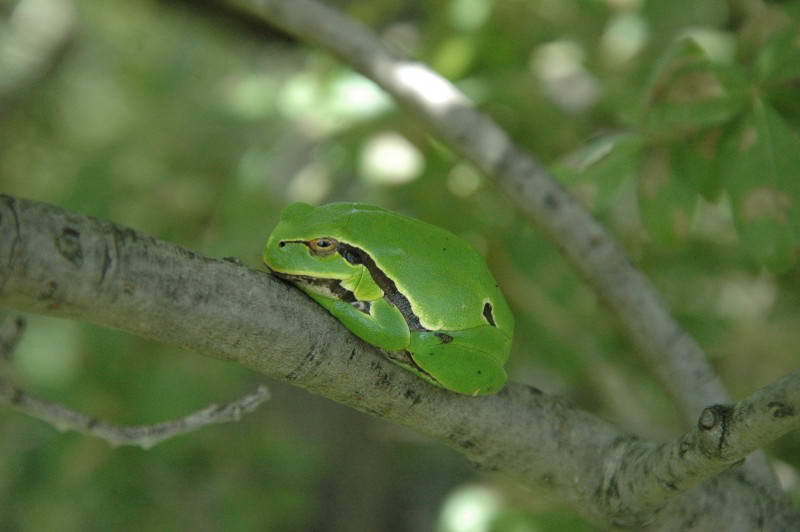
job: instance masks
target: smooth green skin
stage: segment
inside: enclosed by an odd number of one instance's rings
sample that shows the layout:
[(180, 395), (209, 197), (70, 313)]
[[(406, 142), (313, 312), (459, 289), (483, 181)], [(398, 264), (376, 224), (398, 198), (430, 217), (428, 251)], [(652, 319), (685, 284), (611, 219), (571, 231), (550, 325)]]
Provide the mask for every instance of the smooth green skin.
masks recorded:
[[(273, 272), (324, 279), (337, 279), (361, 301), (371, 302), (370, 312), (366, 313), (333, 295), (330, 290), (297, 279), (291, 280), (363, 340), (380, 348), (394, 351), (405, 350), (423, 371), (399, 357), (390, 359), (434, 384), (464, 394), (475, 395), (495, 393), (504, 387), (507, 377), (503, 367), (509, 356), (514, 326), (513, 315), (481, 255), (467, 243), (446, 230), (375, 206), (357, 203), (334, 203), (318, 207), (297, 203), (287, 207), (265, 246), (264, 261)], [(326, 256), (316, 255), (302, 242), (324, 237), (332, 238), (364, 250), (385, 275), (394, 282), (398, 291), (405, 296), (422, 326), (430, 331), (412, 330), (400, 310), (388, 299), (363, 264), (351, 264), (337, 252)], [(490, 325), (484, 314), (484, 304), (491, 303), (495, 326)], [(445, 333), (453, 339), (446, 342), (434, 333)]]

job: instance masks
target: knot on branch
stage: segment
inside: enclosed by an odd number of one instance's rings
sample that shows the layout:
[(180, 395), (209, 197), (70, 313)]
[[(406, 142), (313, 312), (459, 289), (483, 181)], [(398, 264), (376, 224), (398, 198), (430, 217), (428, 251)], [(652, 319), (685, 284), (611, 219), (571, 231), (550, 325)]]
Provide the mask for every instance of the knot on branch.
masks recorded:
[(713, 405), (703, 410), (698, 420), (698, 428), (702, 431), (709, 431), (717, 427), (721, 426), (724, 430), (727, 423), (732, 414), (733, 410), (732, 406), (722, 405)]
[(704, 409), (698, 420), (698, 428), (702, 434), (705, 434), (705, 445), (703, 445), (704, 452), (707, 456), (720, 455), (727, 444), (727, 439), (734, 410), (733, 406), (725, 405), (713, 405)]
[(795, 411), (792, 406), (778, 401), (774, 401), (767, 404), (768, 407), (771, 411), (772, 417), (777, 418), (791, 417), (795, 415)]

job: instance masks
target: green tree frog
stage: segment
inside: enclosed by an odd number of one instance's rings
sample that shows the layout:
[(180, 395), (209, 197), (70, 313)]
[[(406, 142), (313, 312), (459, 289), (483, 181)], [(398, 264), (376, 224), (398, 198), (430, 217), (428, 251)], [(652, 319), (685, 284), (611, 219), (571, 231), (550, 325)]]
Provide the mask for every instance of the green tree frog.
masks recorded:
[(317, 207), (297, 202), (284, 209), (279, 223), (268, 239), (263, 259), (273, 273), (295, 284), (363, 340), (385, 350), (392, 361), (436, 385), (463, 394), (475, 395), (496, 393), (507, 382), (504, 365), (509, 356), (515, 319), (481, 255), (466, 242), (444, 229), (375, 206), (358, 203), (333, 203)]

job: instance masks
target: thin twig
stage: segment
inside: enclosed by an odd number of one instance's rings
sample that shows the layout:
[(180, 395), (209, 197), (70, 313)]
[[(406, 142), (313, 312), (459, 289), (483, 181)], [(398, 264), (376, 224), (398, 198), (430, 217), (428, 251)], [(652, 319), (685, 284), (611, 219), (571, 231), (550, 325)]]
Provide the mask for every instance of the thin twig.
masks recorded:
[[(106, 440), (113, 446), (130, 445), (148, 449), (165, 440), (197, 430), (207, 425), (239, 421), (243, 415), (253, 412), (260, 404), (269, 399), (270, 395), (267, 386), (261, 385), (253, 392), (233, 402), (220, 406), (213, 404), (203, 409), (177, 419), (151, 425), (119, 426), (51, 401), (39, 398), (26, 392), (4, 377), (0, 377), (0, 405), (6, 405), (31, 416), (43, 420), (61, 431), (72, 430)], [(25, 321), (20, 317), (1, 319), (0, 324), (0, 361), (9, 361), (25, 329)]]
[(61, 431), (71, 430), (105, 440), (113, 446), (130, 445), (148, 449), (157, 444), (180, 435), (195, 431), (208, 425), (238, 421), (246, 414), (253, 412), (260, 404), (270, 398), (268, 387), (261, 385), (253, 392), (237, 400), (222, 406), (214, 404), (181, 418), (151, 425), (122, 426), (113, 424), (54, 402), (48, 401), (32, 395), (11, 384), (7, 379), (0, 378), (0, 404), (5, 404), (19, 411), (44, 421)]

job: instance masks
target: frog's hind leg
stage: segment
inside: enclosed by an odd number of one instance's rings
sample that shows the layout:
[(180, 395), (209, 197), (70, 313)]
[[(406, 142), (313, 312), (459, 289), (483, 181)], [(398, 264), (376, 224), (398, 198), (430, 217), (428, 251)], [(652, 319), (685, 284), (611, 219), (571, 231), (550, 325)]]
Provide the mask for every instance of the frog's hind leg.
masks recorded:
[(438, 384), (443, 387), (463, 394), (478, 395), (495, 393), (503, 388), (507, 378), (503, 365), (507, 359), (511, 340), (495, 328), (490, 326), (482, 326), (461, 331), (412, 331), (409, 349), (414, 362)]

